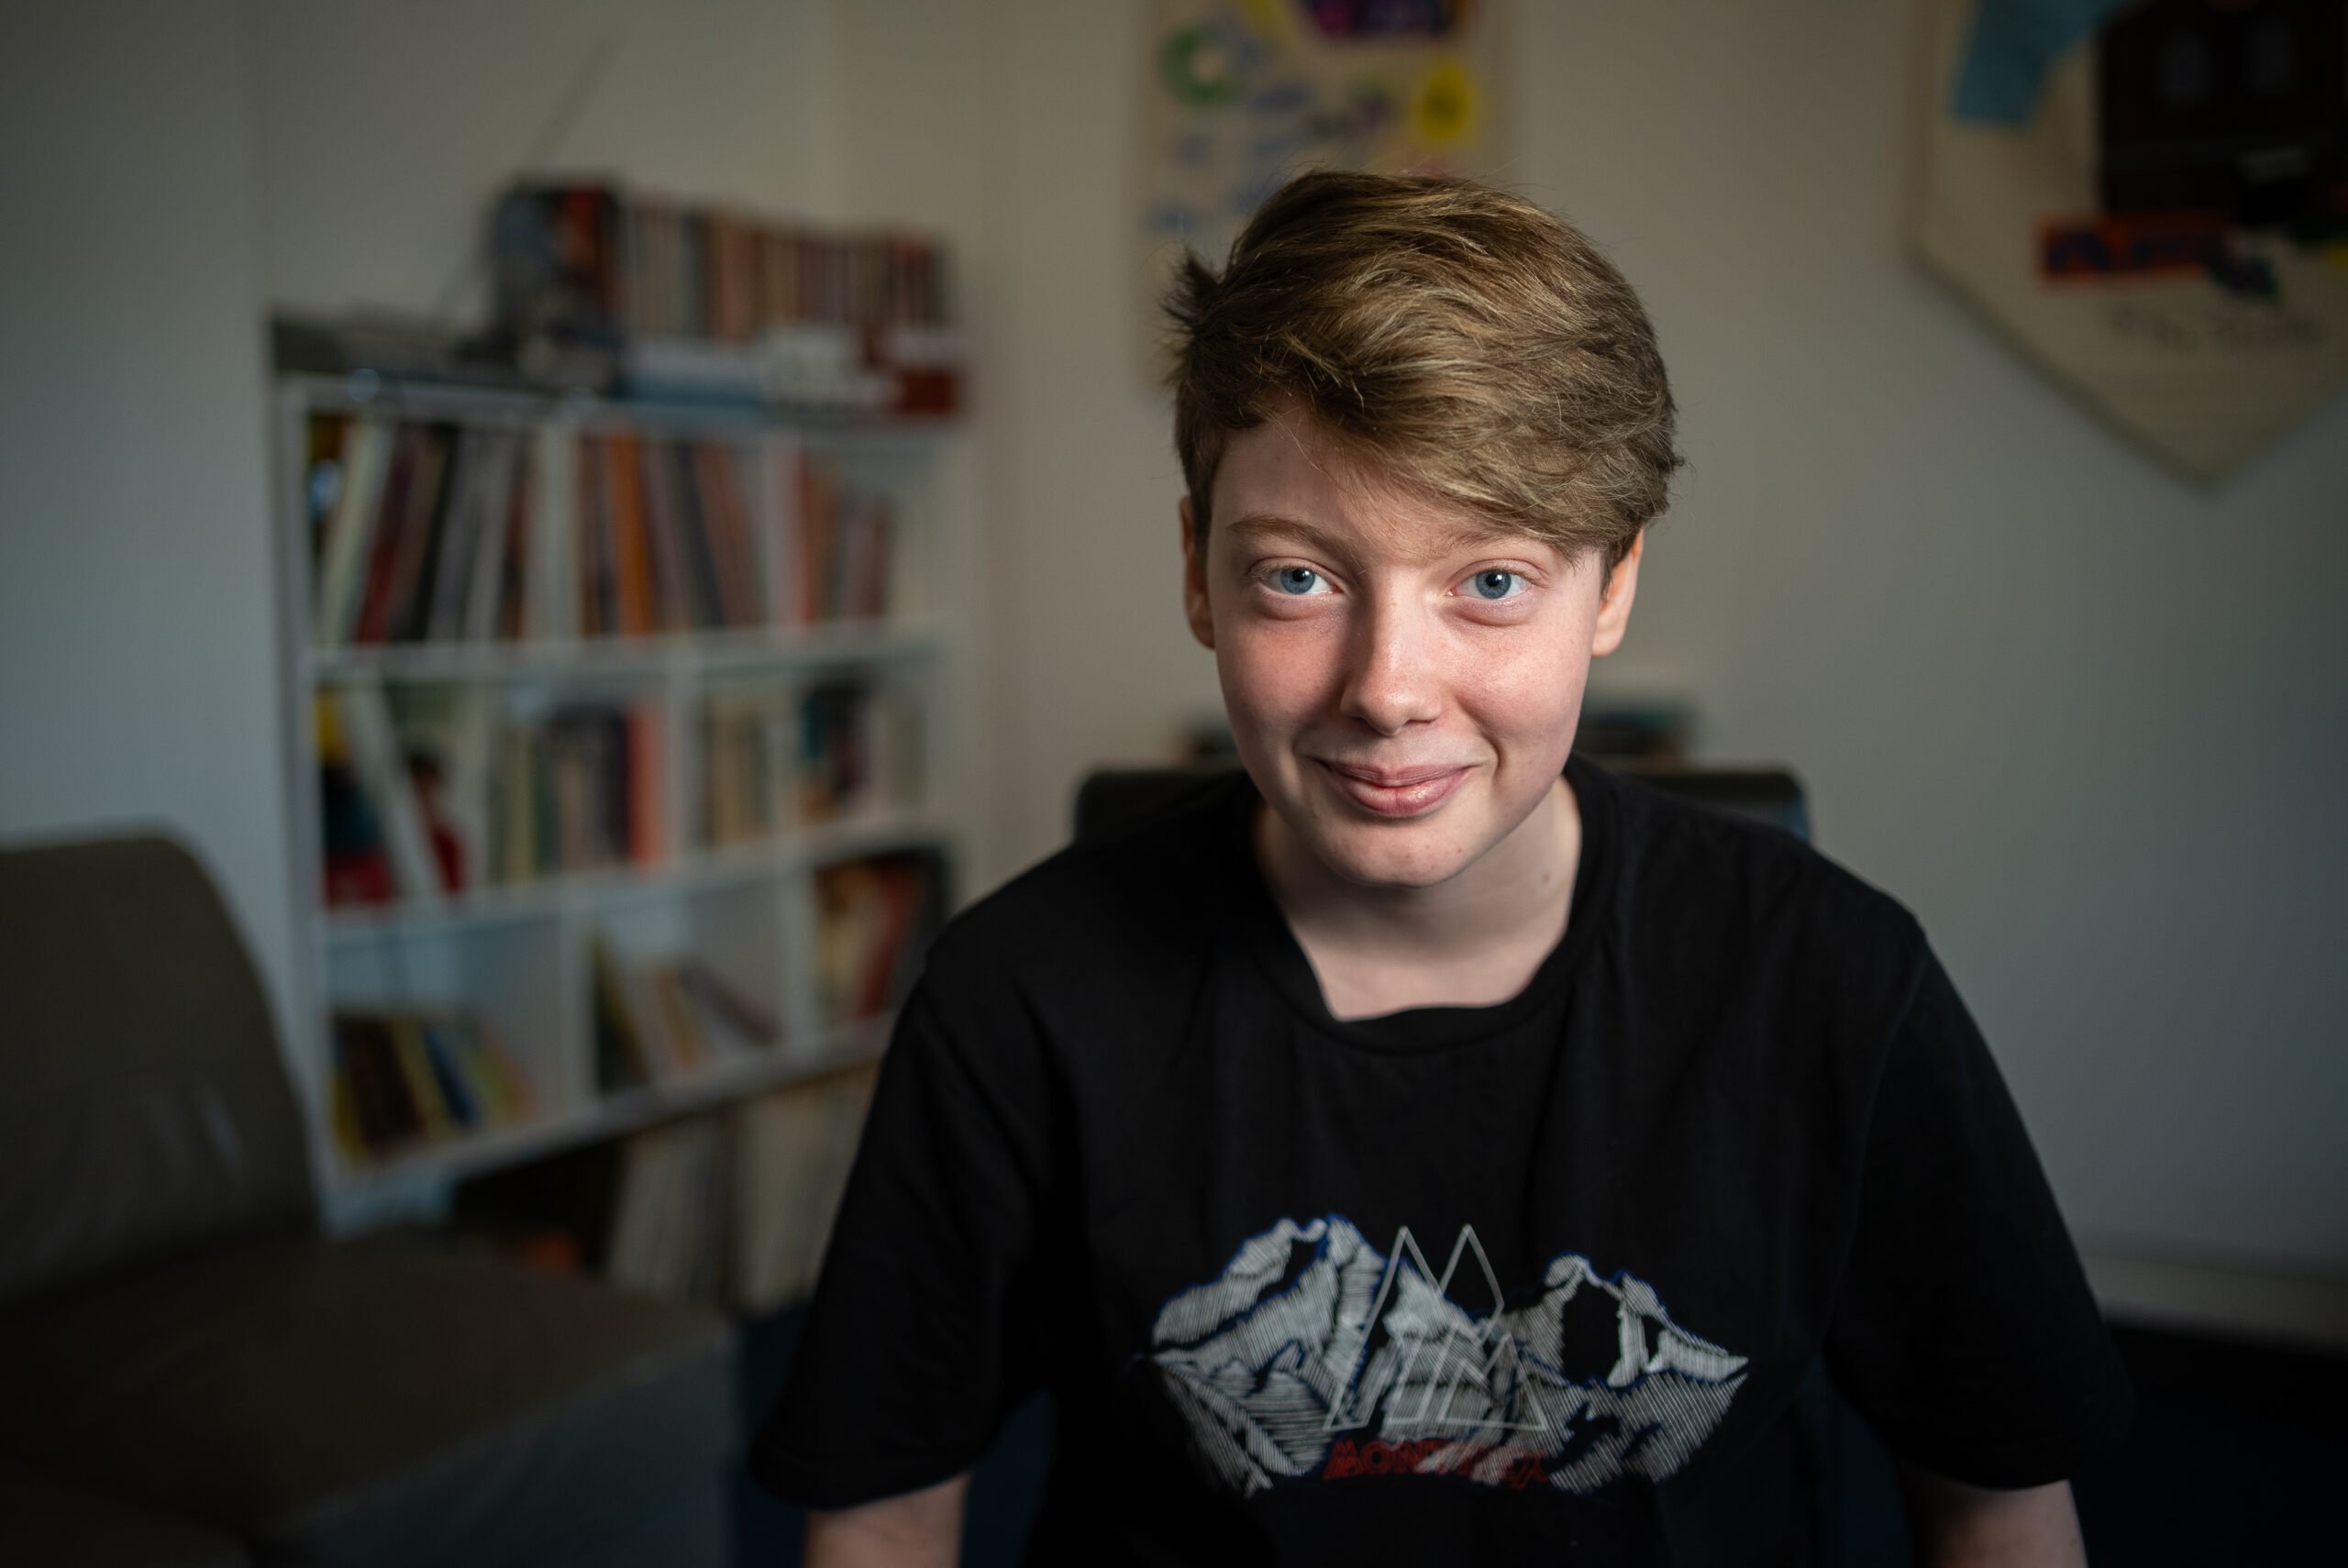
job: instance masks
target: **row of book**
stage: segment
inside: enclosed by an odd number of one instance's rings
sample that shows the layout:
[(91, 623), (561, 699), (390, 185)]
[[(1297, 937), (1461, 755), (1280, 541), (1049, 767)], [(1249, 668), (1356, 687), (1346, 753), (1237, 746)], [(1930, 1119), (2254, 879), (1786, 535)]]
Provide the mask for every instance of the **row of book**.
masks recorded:
[(715, 848), (766, 841), (781, 832), (788, 818), (784, 778), (788, 776), (772, 735), (783, 694), (776, 688), (728, 688), (706, 693), (702, 701), (701, 722), (703, 764), (698, 809), (702, 841)]
[(810, 1295), (849, 1174), (874, 1086), (876, 1069), (863, 1066), (754, 1098), (719, 1113), (686, 1119), (634, 1134), (625, 1141), (603, 1249), (604, 1274), (625, 1286), (763, 1316)]
[(482, 641), (522, 635), (529, 619), (525, 569), (534, 483), (532, 444), (526, 430), (322, 416), (311, 421), (307, 492), (313, 536), (313, 637), (321, 646), (450, 640)]
[(623, 955), (600, 931), (590, 941), (593, 1031), (597, 1083), (606, 1092), (685, 1081), (719, 1065), (774, 1047), (783, 1035), (780, 1018), (696, 954), (648, 961)]
[[(488, 683), (345, 681), (313, 692), (323, 842), (324, 900), (329, 908), (410, 900), (421, 903), (567, 874), (659, 863), (673, 852), (668, 816), (668, 726), (660, 699), (650, 696), (528, 702)], [(825, 679), (803, 688), (780, 682), (727, 684), (698, 699), (698, 790), (682, 830), (695, 848), (721, 848), (770, 840), (792, 829), (912, 808), (920, 800), (921, 713), (914, 691), (894, 682), (861, 678)]]
[(768, 618), (759, 588), (768, 574), (754, 552), (755, 525), (744, 499), (739, 449), (714, 443), (669, 442), (618, 433), (582, 436), (578, 444), (578, 504), (573, 513), (578, 561), (578, 627), (582, 635), (642, 635), (759, 624)]
[(892, 508), (885, 495), (847, 484), (830, 463), (787, 436), (740, 442), (670, 439), (621, 430), (581, 433), (567, 458), (550, 431), (322, 414), (310, 420), (306, 492), (312, 537), (313, 642), (323, 646), (674, 634), (885, 617), (892, 604)]
[[(749, 454), (732, 445), (677, 442), (618, 433), (583, 436), (579, 443), (578, 501), (573, 515), (579, 596), (575, 625), (580, 635), (632, 635), (883, 617), (890, 610), (892, 511), (884, 497), (846, 485), (830, 465), (792, 443)], [(747, 503), (743, 483), (746, 456), (755, 470), (764, 467), (776, 493), (772, 510), (761, 512)]]
[(487, 1021), (466, 1010), (346, 1010), (332, 1014), (331, 1121), (338, 1145), (353, 1159), (377, 1158), (458, 1135), (515, 1123), (534, 1114), (534, 1099), (528, 1080)]
[(330, 907), (407, 900), (430, 905), (449, 895), (628, 864), (649, 865), (667, 856), (664, 718), (656, 699), (569, 701), (526, 716), (507, 712), (498, 688), (472, 685), (349, 681), (313, 693), (323, 834), (324, 900)]
[(842, 679), (819, 682), (800, 697), (795, 777), (799, 820), (810, 823), (833, 822), (915, 803), (921, 796), (922, 729), (919, 705), (912, 690), (891, 683)]
[(803, 691), (774, 684), (733, 687), (707, 693), (702, 706), (703, 771), (698, 828), (702, 843), (717, 846), (763, 840), (791, 823), (817, 824), (912, 805), (919, 799), (919, 712), (913, 693), (893, 684), (859, 679), (825, 680)]
[(816, 869), (816, 1003), (819, 1021), (826, 1028), (879, 1016), (902, 1005), (925, 959), (928, 941), (941, 922), (946, 892), (937, 857), (930, 852), (904, 852), (834, 863)]
[(803, 224), (770, 220), (715, 204), (675, 201), (604, 183), (523, 182), (509, 190), (493, 209), (492, 234), (500, 316), (515, 333), (590, 341), (618, 336), (670, 335), (743, 342), (772, 327), (810, 321), (864, 326), (944, 323), (947, 315), (940, 248), (928, 235), (895, 230), (830, 232)]

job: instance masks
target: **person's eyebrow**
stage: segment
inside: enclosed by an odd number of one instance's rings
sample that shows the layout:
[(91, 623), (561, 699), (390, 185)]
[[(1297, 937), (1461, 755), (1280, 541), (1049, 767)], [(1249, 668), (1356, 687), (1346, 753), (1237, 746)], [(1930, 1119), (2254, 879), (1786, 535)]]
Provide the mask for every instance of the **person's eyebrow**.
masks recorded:
[(1347, 542), (1341, 536), (1307, 521), (1275, 513), (1259, 513), (1244, 515), (1227, 525), (1227, 532), (1235, 540), (1255, 542), (1276, 537), (1297, 538), (1325, 547), (1340, 547)]
[[(1355, 540), (1309, 521), (1273, 513), (1255, 513), (1233, 520), (1225, 529), (1235, 543), (1259, 543), (1271, 538), (1296, 538), (1335, 554), (1349, 554)], [(1440, 552), (1450, 553), (1490, 545), (1508, 537), (1503, 531), (1465, 524), (1453, 525), (1438, 536), (1435, 542)]]

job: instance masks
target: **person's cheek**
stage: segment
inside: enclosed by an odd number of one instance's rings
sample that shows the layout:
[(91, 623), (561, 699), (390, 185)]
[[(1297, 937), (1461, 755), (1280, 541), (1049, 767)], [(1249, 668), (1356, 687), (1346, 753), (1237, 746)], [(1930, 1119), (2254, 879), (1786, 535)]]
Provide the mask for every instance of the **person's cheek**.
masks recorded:
[(1310, 640), (1290, 624), (1256, 624), (1239, 626), (1232, 640), (1233, 660), (1225, 695), (1257, 724), (1275, 724), (1291, 721), (1309, 708), (1314, 679), (1314, 657)]

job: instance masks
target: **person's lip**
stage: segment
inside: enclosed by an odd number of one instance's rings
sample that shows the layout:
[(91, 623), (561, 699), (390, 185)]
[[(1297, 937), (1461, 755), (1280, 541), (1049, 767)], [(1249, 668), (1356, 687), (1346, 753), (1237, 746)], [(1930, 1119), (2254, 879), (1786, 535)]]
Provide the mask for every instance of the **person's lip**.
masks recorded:
[(1400, 788), (1413, 785), (1464, 770), (1465, 765), (1439, 765), (1389, 771), (1354, 766), (1324, 759), (1324, 765), (1344, 775), (1381, 788)]
[(1390, 784), (1366, 778), (1339, 765), (1324, 763), (1338, 790), (1365, 810), (1390, 819), (1414, 818), (1434, 811), (1456, 792), (1470, 769), (1464, 766), (1445, 768), (1403, 770), (1385, 776), (1410, 780), (1401, 784)]

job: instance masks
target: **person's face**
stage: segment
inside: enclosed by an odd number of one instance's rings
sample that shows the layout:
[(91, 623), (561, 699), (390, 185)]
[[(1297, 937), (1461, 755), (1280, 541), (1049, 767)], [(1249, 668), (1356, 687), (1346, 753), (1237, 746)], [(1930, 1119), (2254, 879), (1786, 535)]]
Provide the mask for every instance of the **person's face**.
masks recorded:
[[(1294, 411), (1229, 438), (1214, 480), (1204, 570), (1196, 558), (1190, 502), (1181, 502), (1186, 610), (1194, 635), (1213, 652), (1238, 755), (1268, 803), (1335, 875), (1365, 887), (1430, 888), (1466, 870), (1523, 823), (1559, 780), (1578, 722), (1590, 660), (1620, 644), (1635, 591), (1637, 545), (1607, 583), (1596, 554), (1570, 562), (1547, 543), (1493, 530), (1473, 513), (1408, 491), (1382, 470), (1343, 455), (1307, 415)], [(1377, 776), (1436, 774), (1425, 782), (1381, 789)]]

